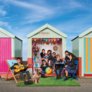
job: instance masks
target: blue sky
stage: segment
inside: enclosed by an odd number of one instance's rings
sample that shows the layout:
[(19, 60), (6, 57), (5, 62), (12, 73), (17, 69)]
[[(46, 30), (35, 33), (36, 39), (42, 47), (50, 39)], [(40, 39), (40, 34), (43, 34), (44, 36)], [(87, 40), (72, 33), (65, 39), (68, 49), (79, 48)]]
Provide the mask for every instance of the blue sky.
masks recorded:
[[(10, 32), (14, 34), (23, 39), (23, 57), (26, 61), (27, 57), (27, 34), (38, 28), (47, 23), (55, 27), (61, 31), (68, 35), (67, 44), (67, 49), (71, 51), (72, 46), (71, 45), (71, 39), (72, 39), (87, 29), (91, 27), (92, 27), (92, 0), (0, 0), (0, 27), (4, 28)], [(26, 48), (25, 46), (26, 43)]]

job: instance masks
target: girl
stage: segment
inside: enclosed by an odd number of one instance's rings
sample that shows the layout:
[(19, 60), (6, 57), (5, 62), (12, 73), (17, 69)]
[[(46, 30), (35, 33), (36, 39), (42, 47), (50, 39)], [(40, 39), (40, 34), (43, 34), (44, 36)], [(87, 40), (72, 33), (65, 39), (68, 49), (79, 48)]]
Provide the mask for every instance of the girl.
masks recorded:
[(65, 79), (63, 80), (67, 80), (68, 78), (69, 73), (71, 73), (71, 72), (76, 70), (75, 60), (77, 60), (76, 56), (75, 56), (71, 53), (69, 53), (69, 61), (67, 62), (67, 66), (65, 68)]
[(43, 77), (45, 77), (45, 73), (47, 73), (45, 71), (48, 66), (47, 62), (44, 60), (42, 60), (41, 69), (42, 70), (41, 75)]

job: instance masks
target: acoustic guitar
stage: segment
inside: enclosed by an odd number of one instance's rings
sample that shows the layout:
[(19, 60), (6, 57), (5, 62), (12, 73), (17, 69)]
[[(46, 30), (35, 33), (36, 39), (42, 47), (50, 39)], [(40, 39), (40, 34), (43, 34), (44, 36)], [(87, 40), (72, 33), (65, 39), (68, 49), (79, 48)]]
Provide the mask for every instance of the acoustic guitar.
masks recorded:
[(25, 66), (21, 64), (22, 65), (15, 65), (14, 68), (14, 72), (17, 73), (18, 73), (28, 68), (26, 67), (28, 66)]

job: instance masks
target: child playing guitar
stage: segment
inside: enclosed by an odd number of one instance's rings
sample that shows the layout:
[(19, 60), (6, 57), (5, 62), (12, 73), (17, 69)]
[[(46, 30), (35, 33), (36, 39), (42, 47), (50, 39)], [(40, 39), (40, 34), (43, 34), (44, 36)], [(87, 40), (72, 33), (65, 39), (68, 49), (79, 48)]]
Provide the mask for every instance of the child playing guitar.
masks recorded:
[(31, 78), (29, 71), (27, 71), (28, 66), (23, 65), (23, 64), (20, 58), (17, 58), (17, 62), (19, 63), (15, 63), (11, 68), (12, 69), (14, 69), (14, 74), (20, 73), (20, 77), (22, 81), (23, 79), (25, 82), (25, 78), (24, 74), (26, 74), (27, 78), (27, 80), (28, 82)]

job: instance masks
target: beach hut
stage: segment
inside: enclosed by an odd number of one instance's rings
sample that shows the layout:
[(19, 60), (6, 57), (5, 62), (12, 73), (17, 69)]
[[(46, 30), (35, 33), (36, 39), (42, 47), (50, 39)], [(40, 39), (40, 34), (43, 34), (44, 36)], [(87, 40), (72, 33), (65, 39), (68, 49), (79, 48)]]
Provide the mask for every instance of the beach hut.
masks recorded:
[[(66, 38), (67, 38), (66, 34), (65, 34), (57, 29), (48, 24), (46, 24), (36, 30), (32, 32), (29, 34), (28, 34), (27, 38), (28, 36), (28, 61), (29, 63), (33, 63), (33, 57), (35, 52), (39, 52), (37, 53), (40, 55), (41, 50), (44, 49), (47, 51), (48, 50), (52, 50), (52, 51), (57, 53), (58, 54), (63, 58), (64, 58), (64, 53), (66, 49)], [(35, 50), (36, 48), (36, 51)]]
[(0, 28), (0, 75), (5, 74), (8, 72), (9, 68), (7, 64), (7, 60), (9, 59), (13, 59), (18, 57), (22, 57), (22, 40), (17, 37), (14, 35), (10, 33), (4, 29)]
[(78, 57), (79, 57), (79, 75), (82, 77), (92, 77), (92, 28), (90, 28), (86, 31), (85, 31), (78, 36), (72, 40), (72, 50), (74, 54)]

